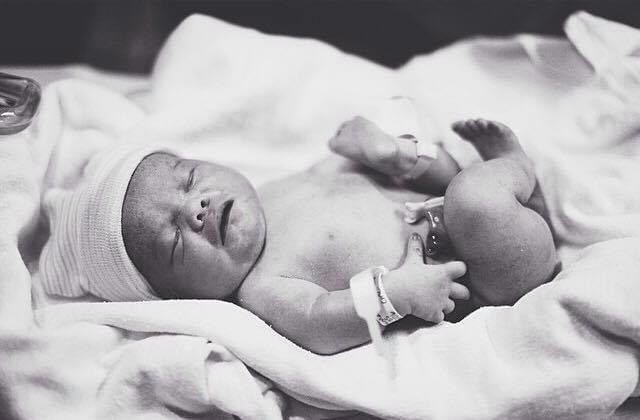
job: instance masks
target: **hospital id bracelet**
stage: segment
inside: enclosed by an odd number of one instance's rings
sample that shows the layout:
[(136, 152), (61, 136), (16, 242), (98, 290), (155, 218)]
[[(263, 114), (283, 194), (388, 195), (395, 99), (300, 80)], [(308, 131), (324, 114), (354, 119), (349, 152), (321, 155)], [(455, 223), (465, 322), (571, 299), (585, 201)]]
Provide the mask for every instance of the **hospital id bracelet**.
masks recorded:
[(355, 311), (357, 315), (365, 321), (373, 344), (378, 354), (383, 356), (384, 348), (380, 325), (377, 321), (377, 317), (380, 310), (380, 305), (379, 300), (374, 282), (375, 272), (382, 267), (376, 267), (361, 272), (353, 276), (350, 280), (350, 287)]
[(428, 170), (434, 160), (436, 160), (438, 155), (438, 147), (436, 144), (420, 140), (411, 135), (403, 135), (399, 137), (414, 141), (416, 148), (416, 155), (417, 159), (415, 164), (411, 170), (410, 170), (401, 177), (404, 179), (410, 181), (416, 180)]
[(374, 276), (374, 282), (380, 305), (380, 310), (377, 315), (377, 320), (380, 325), (387, 326), (403, 318), (403, 316), (399, 314), (391, 302), (384, 288), (383, 281), (383, 276), (388, 273), (388, 268), (381, 266), (376, 269), (373, 274)]

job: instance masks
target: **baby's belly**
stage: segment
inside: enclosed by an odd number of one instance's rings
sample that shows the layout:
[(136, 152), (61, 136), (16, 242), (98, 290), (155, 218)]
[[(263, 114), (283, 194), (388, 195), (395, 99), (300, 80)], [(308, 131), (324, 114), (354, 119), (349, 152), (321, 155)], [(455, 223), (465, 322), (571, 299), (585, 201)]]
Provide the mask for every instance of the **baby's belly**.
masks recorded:
[[(349, 279), (355, 274), (367, 268), (380, 265), (384, 265), (391, 268), (397, 265), (403, 253), (403, 229), (389, 229), (389, 225), (379, 229), (374, 227), (350, 226), (335, 223), (331, 225), (325, 225), (317, 227), (311, 232), (313, 236), (327, 239), (323, 241), (310, 241), (299, 247), (291, 258), (289, 267), (284, 274), (308, 280), (318, 284), (329, 290), (339, 290), (347, 288)], [(380, 219), (368, 218), (373, 222), (380, 222)]]
[(352, 190), (345, 194), (335, 191), (331, 194), (319, 194), (312, 200), (289, 209), (289, 217), (283, 218), (281, 214), (271, 215), (267, 212), (269, 235), (266, 249), (261, 262), (261, 272), (267, 270), (270, 274), (305, 279), (321, 286), (328, 290), (341, 290), (349, 287), (349, 280), (353, 275), (370, 267), (382, 265), (392, 268), (397, 266), (404, 254), (408, 235), (416, 230), (425, 238), (426, 228), (424, 223), (409, 225), (404, 222), (403, 204), (390, 201), (372, 187)]

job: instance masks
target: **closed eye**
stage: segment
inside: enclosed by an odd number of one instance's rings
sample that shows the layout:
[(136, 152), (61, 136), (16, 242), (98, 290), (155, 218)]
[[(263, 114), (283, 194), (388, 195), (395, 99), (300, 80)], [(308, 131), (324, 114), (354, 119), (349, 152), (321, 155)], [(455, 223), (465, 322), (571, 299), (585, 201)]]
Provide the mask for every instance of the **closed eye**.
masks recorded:
[(174, 262), (174, 256), (181, 237), (181, 232), (179, 228), (176, 228), (175, 234), (174, 237), (172, 249), (170, 257), (170, 265), (173, 266)]
[(189, 191), (193, 188), (194, 183), (194, 179), (195, 167), (194, 167), (190, 170), (189, 175), (187, 181), (186, 188), (187, 193)]

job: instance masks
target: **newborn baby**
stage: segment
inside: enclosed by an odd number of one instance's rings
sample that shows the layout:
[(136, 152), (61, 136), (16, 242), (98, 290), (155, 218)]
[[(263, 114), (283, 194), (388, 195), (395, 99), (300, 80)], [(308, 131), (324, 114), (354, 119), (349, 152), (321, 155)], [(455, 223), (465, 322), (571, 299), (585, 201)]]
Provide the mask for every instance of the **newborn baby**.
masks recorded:
[[(130, 300), (180, 298), (231, 299), (261, 317), (273, 328), (301, 346), (318, 353), (333, 353), (369, 341), (366, 325), (356, 314), (348, 282), (354, 275), (380, 265), (394, 269), (370, 271), (396, 316), (379, 318), (381, 328), (408, 314), (436, 323), (454, 310), (456, 300), (471, 298), (471, 306), (510, 304), (554, 275), (557, 258), (543, 200), (530, 162), (510, 129), (496, 122), (474, 119), (456, 123), (452, 129), (475, 146), (484, 161), (461, 171), (453, 159), (441, 147), (426, 148), (410, 136), (390, 136), (366, 119), (358, 117), (344, 124), (329, 145), (338, 154), (302, 173), (266, 185), (256, 192), (244, 177), (232, 169), (209, 162), (184, 159), (168, 151), (142, 149), (132, 152), (115, 151), (89, 169), (88, 185), (68, 194), (47, 199), (53, 234), (41, 257), (42, 282), (48, 292), (70, 296), (88, 293), (110, 300)], [(428, 265), (424, 263), (423, 236), (427, 238)], [(455, 280), (465, 275), (466, 286)]]

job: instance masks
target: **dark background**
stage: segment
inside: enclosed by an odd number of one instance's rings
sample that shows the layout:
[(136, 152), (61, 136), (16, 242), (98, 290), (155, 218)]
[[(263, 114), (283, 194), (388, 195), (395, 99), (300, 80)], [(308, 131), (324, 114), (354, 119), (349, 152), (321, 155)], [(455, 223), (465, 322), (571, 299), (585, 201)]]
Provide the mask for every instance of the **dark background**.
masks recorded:
[(429, 51), (469, 35), (503, 35), (521, 32), (561, 34), (563, 21), (571, 12), (582, 9), (601, 16), (640, 27), (640, 0), (362, 0), (300, 0), (296, 1), (272, 0), (133, 0), (129, 1), (119, 0), (0, 0), (0, 65), (20, 65), (86, 63), (103, 69), (142, 73), (149, 72), (156, 54), (169, 33), (185, 17), (195, 12), (211, 15), (233, 23), (255, 28), (265, 32), (317, 38), (328, 42), (345, 51), (357, 54), (392, 67), (402, 65), (410, 56)]

